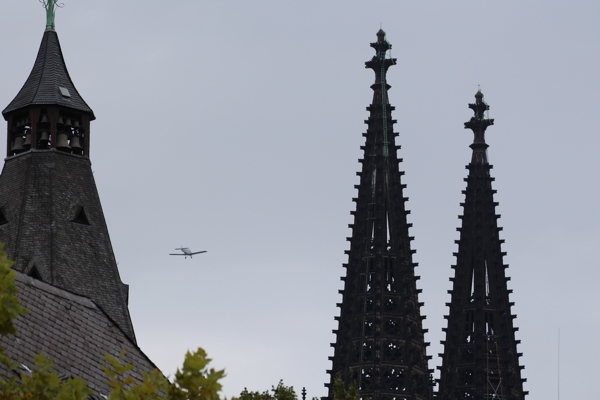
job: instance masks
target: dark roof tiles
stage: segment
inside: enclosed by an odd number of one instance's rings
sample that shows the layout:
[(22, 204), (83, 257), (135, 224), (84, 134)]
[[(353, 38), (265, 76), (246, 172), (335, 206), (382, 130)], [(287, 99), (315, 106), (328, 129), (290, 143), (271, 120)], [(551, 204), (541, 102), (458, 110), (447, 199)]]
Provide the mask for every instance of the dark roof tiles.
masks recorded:
[[(54, 361), (55, 369), (60, 376), (81, 376), (96, 396), (107, 395), (110, 391), (108, 380), (101, 368), (106, 365), (105, 354), (119, 358), (121, 350), (125, 350), (125, 361), (136, 366), (130, 373), (135, 380), (142, 381), (142, 373), (148, 373), (156, 367), (137, 346), (110, 318), (102, 309), (89, 299), (55, 287), (17, 272), (16, 284), (19, 291), (18, 295), (21, 303), (30, 312), (16, 319), (15, 324), (18, 332), (17, 336), (0, 337), (0, 346), (6, 349), (6, 354), (13, 360), (32, 368), (34, 364), (34, 357), (41, 352)], [(5, 375), (9, 372), (0, 368), (0, 373)], [(41, 303), (40, 298), (45, 298)]]
[(43, 37), (33, 68), (27, 80), (17, 95), (3, 111), (4, 115), (13, 111), (33, 105), (58, 105), (89, 113), (91, 119), (95, 119), (93, 112), (77, 91), (69, 75), (62, 53), (57, 33), (52, 30), (46, 30)]
[[(0, 198), (8, 223), (0, 226), (0, 242), (4, 242), (4, 249), (15, 262), (14, 269), (29, 275), (34, 266), (39, 274), (40, 280), (69, 291), (90, 298), (104, 310), (134, 342), (135, 336), (127, 305), (127, 289), (121, 280), (109, 236), (89, 159), (55, 150), (33, 150), (7, 159), (0, 177)], [(83, 207), (90, 221), (90, 226), (73, 223), (74, 211)], [(47, 301), (43, 296), (41, 302)]]

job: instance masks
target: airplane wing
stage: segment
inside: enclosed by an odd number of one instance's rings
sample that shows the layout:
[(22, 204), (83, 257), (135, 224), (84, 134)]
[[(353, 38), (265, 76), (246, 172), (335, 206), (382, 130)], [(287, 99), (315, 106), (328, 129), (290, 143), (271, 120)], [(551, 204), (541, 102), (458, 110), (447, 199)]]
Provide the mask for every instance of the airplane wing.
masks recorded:
[(193, 255), (208, 252), (206, 251), (198, 251), (200, 252), (194, 252), (190, 254)]
[(170, 253), (169, 255), (184, 256), (186, 256), (186, 254), (182, 253), (175, 253), (177, 254)]

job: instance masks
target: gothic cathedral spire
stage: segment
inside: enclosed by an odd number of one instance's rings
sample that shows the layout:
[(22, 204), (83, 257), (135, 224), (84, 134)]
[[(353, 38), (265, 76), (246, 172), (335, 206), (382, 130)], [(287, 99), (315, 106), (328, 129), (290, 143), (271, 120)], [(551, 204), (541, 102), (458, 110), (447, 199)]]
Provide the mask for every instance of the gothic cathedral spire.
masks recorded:
[(386, 74), (389, 67), (396, 64), (396, 60), (385, 56), (391, 47), (385, 38), (385, 34), (381, 29), (377, 34), (377, 42), (371, 44), (377, 53), (365, 66), (375, 71), (375, 82), (371, 87), (374, 92), (372, 104), (367, 109), (369, 115), (363, 159), (359, 160), (362, 165), (357, 197), (351, 236), (344, 280), (343, 300), (340, 306), (339, 328), (333, 332), (337, 335), (330, 371), (329, 398), (333, 399), (333, 384), (338, 374), (346, 385), (356, 384), (362, 396), (375, 400), (394, 399), (429, 400), (432, 396), (432, 388), (423, 326), (417, 286), (411, 247), (407, 217), (401, 176), (395, 136), (391, 114), (394, 107), (389, 104), (387, 93), (390, 87), (387, 83)]
[(492, 178), (489, 173), (492, 167), (488, 162), (485, 132), (487, 127), (493, 125), (494, 120), (485, 118), (489, 107), (483, 100), (483, 95), (479, 90), (475, 96), (476, 102), (468, 105), (474, 112), (474, 116), (465, 124), (465, 128), (474, 131), (474, 141), (470, 146), (473, 151), (471, 163), (466, 167), (469, 171), (465, 193), (464, 212), (456, 256), (455, 275), (451, 280), (453, 284), (449, 306), (448, 327), (444, 329), (446, 333), (439, 386), (437, 398), (441, 400), (473, 399), (522, 400), (527, 393), (523, 391), (523, 382), (517, 349), (519, 341), (515, 339), (513, 321), (516, 316), (511, 314), (511, 304), (505, 271), (508, 265), (503, 264), (503, 255), (497, 220), (500, 216), (495, 213), (496, 204), (493, 199)]

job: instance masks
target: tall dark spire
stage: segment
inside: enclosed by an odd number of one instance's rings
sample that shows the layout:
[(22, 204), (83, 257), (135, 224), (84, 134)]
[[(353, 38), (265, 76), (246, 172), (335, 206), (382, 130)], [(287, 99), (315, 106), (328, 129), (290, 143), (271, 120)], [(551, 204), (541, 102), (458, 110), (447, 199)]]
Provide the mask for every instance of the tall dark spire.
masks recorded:
[(488, 162), (486, 153), (488, 146), (485, 141), (485, 131), (494, 121), (485, 117), (489, 107), (483, 100), (483, 95), (479, 90), (475, 96), (476, 102), (468, 105), (474, 112), (474, 116), (465, 124), (465, 128), (474, 131), (474, 141), (470, 146), (473, 151), (471, 163), (466, 167), (469, 171), (465, 193), (464, 212), (456, 256), (455, 274), (449, 306), (448, 325), (445, 340), (438, 395), (439, 400), (487, 399), (508, 400), (522, 400), (527, 393), (523, 389), (517, 346), (513, 321), (516, 316), (511, 314), (511, 304), (509, 297), (511, 290), (507, 289), (507, 279), (505, 272), (507, 265), (503, 264), (503, 254), (497, 221), (499, 217), (495, 212), (496, 203), (493, 199), (492, 178), (490, 174), (491, 166)]
[[(18, 94), (3, 112), (7, 125), (7, 156), (0, 180), (0, 239), (8, 256), (16, 261), (14, 268), (47, 283), (92, 299), (134, 342), (135, 336), (128, 309), (128, 287), (121, 282), (89, 160), (89, 143), (90, 121), (96, 118), (92, 111), (77, 91), (67, 71), (57, 34), (52, 28), (46, 29), (31, 74)], [(49, 0), (45, 6), (54, 8), (56, 1)]]
[(408, 223), (402, 184), (396, 145), (391, 113), (394, 107), (389, 104), (387, 93), (390, 87), (387, 83), (386, 74), (389, 67), (396, 64), (396, 60), (385, 56), (391, 46), (385, 39), (385, 34), (381, 29), (377, 34), (377, 42), (371, 44), (377, 53), (365, 66), (375, 71), (375, 82), (371, 87), (374, 92), (372, 104), (367, 108), (369, 115), (363, 159), (359, 160), (362, 164), (356, 204), (348, 254), (344, 287), (340, 315), (336, 318), (339, 322), (332, 360), (331, 379), (329, 385), (329, 398), (333, 398), (333, 383), (338, 374), (347, 386), (353, 382), (357, 384), (362, 396), (367, 396), (374, 400), (393, 399), (431, 399), (432, 391), (426, 346), (419, 301), (413, 262)]

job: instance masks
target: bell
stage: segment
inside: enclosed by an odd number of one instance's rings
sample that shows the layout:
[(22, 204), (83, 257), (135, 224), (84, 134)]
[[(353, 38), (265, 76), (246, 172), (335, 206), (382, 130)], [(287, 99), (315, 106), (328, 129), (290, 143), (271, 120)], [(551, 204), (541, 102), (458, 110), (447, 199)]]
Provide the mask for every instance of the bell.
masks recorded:
[(78, 120), (73, 120), (73, 128), (80, 128), (80, 124), (79, 124)]
[(70, 126), (72, 125), (71, 120), (72, 119), (67, 118), (65, 121), (65, 125)]
[(27, 149), (29, 149), (31, 146), (31, 132), (29, 129), (26, 134), (24, 144), (23, 142), (23, 147)]
[(39, 141), (49, 141), (49, 136), (48, 131), (44, 130), (40, 133)]
[(47, 123), (49, 122), (48, 119), (47, 115), (45, 114), (44, 113), (41, 117), (41, 118), (40, 122), (43, 123)]
[(57, 138), (57, 142), (56, 146), (58, 150), (65, 151), (69, 151), (70, 147), (68, 143), (68, 138), (67, 134), (63, 133), (58, 133)]
[(40, 133), (40, 136), (38, 140), (38, 148), (41, 149), (46, 149), (48, 148), (49, 136), (48, 131), (44, 130)]
[(59, 117), (58, 124), (64, 124), (64, 120), (63, 117)]
[(10, 150), (14, 153), (19, 153), (23, 151), (24, 150), (23, 145), (24, 140), (22, 136), (16, 136), (13, 145)]
[(25, 120), (18, 120), (16, 124), (17, 129), (18, 128), (22, 126), (24, 121)]
[(80, 143), (80, 139), (79, 136), (75, 135), (73, 137), (72, 135), (70, 142), (70, 146), (73, 150), (77, 155), (82, 148), (82, 147)]

